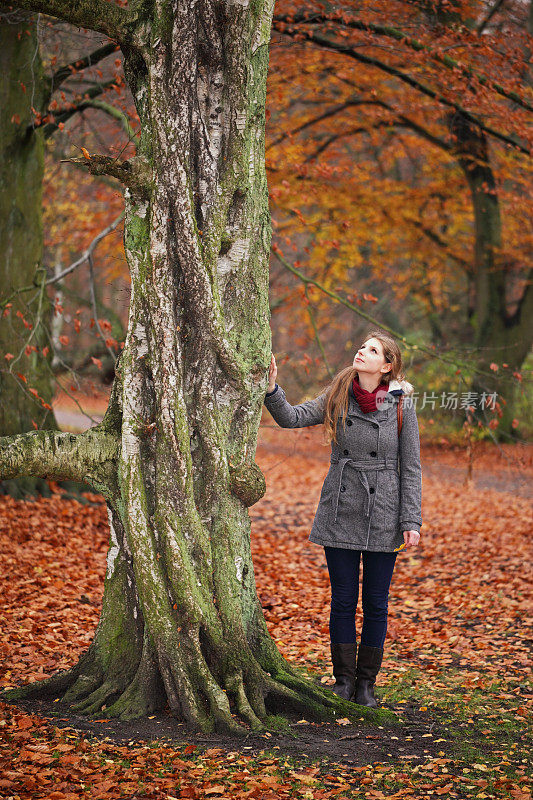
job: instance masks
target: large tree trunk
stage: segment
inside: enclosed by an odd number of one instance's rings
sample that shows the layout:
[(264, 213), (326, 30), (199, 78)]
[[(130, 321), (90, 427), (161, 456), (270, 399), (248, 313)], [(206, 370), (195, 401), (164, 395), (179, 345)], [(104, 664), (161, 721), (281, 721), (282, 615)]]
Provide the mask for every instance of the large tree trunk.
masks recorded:
[(77, 709), (127, 718), (147, 713), (167, 701), (175, 714), (204, 731), (217, 726), (245, 732), (232, 713), (256, 729), (268, 722), (267, 699), (281, 699), (315, 715), (347, 706), (329, 691), (306, 680), (282, 658), (269, 635), (256, 592), (250, 545), (249, 507), (264, 494), (264, 479), (254, 459), (271, 349), (268, 297), (270, 226), (264, 159), (265, 90), (273, 0), (226, 2), (172, 0), (158, 3), (149, 26), (138, 25), (134, 47), (123, 46), (126, 73), (143, 127), (137, 158), (127, 168), (125, 244), (132, 280), (129, 326), (108, 412), (101, 426), (77, 437), (38, 434), (0, 442), (0, 464), (5, 472), (46, 470), (83, 476), (108, 499), (111, 536), (102, 615), (91, 649), (72, 671), (52, 678), (43, 688), (53, 692), (66, 690), (65, 700), (77, 702)]
[[(31, 107), (40, 108), (43, 96), (43, 81), (35, 21), (19, 13), (20, 23), (11, 16), (9, 21), (0, 16), (0, 179), (0, 299), (8, 299), (21, 287), (30, 285), (42, 277), (37, 271), (42, 259), (42, 235), (41, 212), (43, 169), (43, 136), (29, 127), (32, 119)], [(12, 435), (32, 429), (34, 422), (42, 428), (56, 427), (53, 415), (29, 390), (34, 389), (49, 406), (52, 393), (51, 371), (42, 354), (31, 350), (25, 352), (25, 346), (42, 348), (45, 342), (42, 325), (36, 325), (36, 317), (46, 318), (48, 311), (47, 294), (36, 285), (34, 291), (13, 296), (11, 305), (0, 318), (0, 435)], [(47, 484), (32, 477), (21, 480), (0, 483), (0, 491), (15, 494), (34, 491)], [(26, 322), (35, 327), (27, 328), (18, 313), (22, 314)], [(23, 374), (27, 383), (18, 377), (17, 373)]]
[[(496, 184), (490, 162), (487, 143), (484, 133), (460, 114), (454, 113), (450, 129), (456, 138), (456, 155), (462, 168), (471, 192), (474, 214), (475, 247), (474, 252), (475, 276), (471, 300), (470, 321), (479, 372), (473, 380), (472, 390), (480, 395), (497, 394), (501, 410), (498, 429), (504, 437), (511, 431), (511, 424), (515, 414), (515, 399), (518, 382), (511, 374), (520, 370), (530, 350), (533, 339), (533, 289), (530, 275), (516, 309), (512, 314), (508, 312), (507, 284), (508, 272), (502, 245), (500, 207)], [(491, 362), (501, 367), (496, 371), (491, 370)], [(504, 363), (509, 366), (501, 368)]]

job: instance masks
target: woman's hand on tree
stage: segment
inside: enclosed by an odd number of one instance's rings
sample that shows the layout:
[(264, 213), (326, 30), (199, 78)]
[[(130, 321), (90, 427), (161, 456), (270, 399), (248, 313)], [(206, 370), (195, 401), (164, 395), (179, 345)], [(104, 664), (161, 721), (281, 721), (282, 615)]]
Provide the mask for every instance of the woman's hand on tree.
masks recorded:
[(420, 539), (420, 533), (415, 530), (409, 530), (403, 532), (405, 547), (413, 546), (414, 547), (418, 546)]
[(277, 372), (277, 367), (274, 355), (271, 353), (271, 361), (269, 369), (269, 382), (267, 391), (271, 392), (275, 389)]

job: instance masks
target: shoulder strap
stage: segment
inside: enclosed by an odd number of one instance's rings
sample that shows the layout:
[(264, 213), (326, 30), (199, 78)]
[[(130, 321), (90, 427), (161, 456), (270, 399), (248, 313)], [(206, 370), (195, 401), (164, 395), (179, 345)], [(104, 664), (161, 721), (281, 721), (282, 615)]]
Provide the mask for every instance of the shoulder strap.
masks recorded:
[(400, 394), (397, 406), (397, 418), (398, 436), (400, 435), (402, 427), (403, 417), (403, 394)]

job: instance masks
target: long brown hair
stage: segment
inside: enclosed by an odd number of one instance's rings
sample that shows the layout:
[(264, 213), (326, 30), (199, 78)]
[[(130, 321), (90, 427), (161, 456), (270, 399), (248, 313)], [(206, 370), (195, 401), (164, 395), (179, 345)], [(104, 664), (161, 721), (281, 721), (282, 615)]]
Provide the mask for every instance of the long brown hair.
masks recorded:
[[(342, 412), (342, 420), (344, 425), (347, 416), (349, 388), (358, 371), (352, 365), (341, 370), (333, 379), (326, 389), (326, 402), (324, 418), (324, 433), (327, 442), (336, 442), (336, 430), (339, 417)], [(391, 370), (382, 376), (382, 380), (388, 384), (393, 379), (404, 380), (401, 351), (395, 339), (386, 332), (378, 329), (369, 331), (365, 336), (362, 343), (371, 338), (376, 338), (381, 342), (386, 362), (392, 364)]]

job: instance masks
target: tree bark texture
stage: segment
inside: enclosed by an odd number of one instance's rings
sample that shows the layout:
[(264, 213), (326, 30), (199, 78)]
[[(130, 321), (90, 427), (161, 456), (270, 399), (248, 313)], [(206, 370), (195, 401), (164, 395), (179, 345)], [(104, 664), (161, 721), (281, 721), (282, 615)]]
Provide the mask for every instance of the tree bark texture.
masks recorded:
[(216, 727), (244, 733), (243, 721), (256, 730), (269, 723), (269, 713), (280, 700), (310, 714), (347, 713), (347, 705), (326, 689), (310, 682), (283, 659), (268, 633), (257, 594), (251, 556), (249, 507), (264, 494), (264, 480), (254, 458), (271, 350), (268, 295), (268, 262), (271, 234), (264, 160), (265, 91), (273, 0), (157, 0), (147, 17), (141, 5), (133, 10), (124, 42), (125, 71), (142, 124), (135, 174), (150, 177), (144, 187), (126, 189), (125, 245), (132, 283), (128, 333), (118, 367), (109, 409), (101, 426), (71, 439), (45, 444), (36, 436), (0, 441), (0, 466), (15, 471), (40, 461), (30, 450), (47, 451), (48, 474), (53, 473), (67, 447), (74, 472), (104, 494), (108, 503), (111, 538), (101, 620), (90, 650), (71, 671), (51, 678), (41, 689), (60, 693), (80, 710), (125, 718), (147, 714), (167, 702), (174, 713), (193, 726), (207, 731)]
[[(21, 19), (18, 23), (11, 14), (9, 21), (0, 16), (0, 180), (0, 299), (10, 297), (19, 287), (31, 285), (40, 275), (37, 269), (42, 259), (42, 222), (43, 138), (41, 132), (31, 129), (32, 107), (39, 109), (43, 98), (43, 82), (35, 19)], [(46, 344), (42, 326), (36, 324), (36, 317), (45, 318), (49, 312), (46, 293), (37, 284), (33, 293), (14, 296), (11, 305), (0, 320), (0, 434), (4, 436), (17, 434), (32, 429), (33, 420), (42, 428), (56, 427), (53, 412), (45, 408), (29, 389), (33, 389), (49, 405), (52, 393), (51, 371), (41, 355), (32, 350), (26, 355), (26, 345), (42, 347)], [(0, 482), (0, 491), (15, 494), (35, 490), (39, 482), (31, 477), (20, 481)], [(33, 327), (28, 329), (17, 312)], [(4, 359), (9, 353), (14, 357), (10, 360)], [(24, 375), (26, 383), (16, 374)]]

